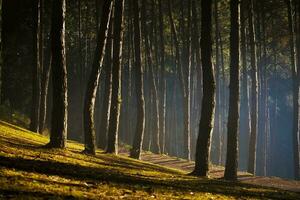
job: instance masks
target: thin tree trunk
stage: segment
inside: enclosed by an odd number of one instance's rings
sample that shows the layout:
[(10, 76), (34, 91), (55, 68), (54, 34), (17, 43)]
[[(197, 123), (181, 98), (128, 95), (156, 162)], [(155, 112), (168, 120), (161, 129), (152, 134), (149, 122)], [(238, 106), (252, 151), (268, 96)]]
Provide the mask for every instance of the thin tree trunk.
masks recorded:
[(32, 85), (32, 102), (31, 115), (30, 130), (34, 132), (39, 132), (39, 121), (41, 93), (40, 75), (41, 71), (40, 64), (40, 0), (36, 1), (34, 1), (33, 6), (33, 58)]
[(41, 97), (40, 110), (39, 129), (41, 133), (42, 133), (45, 127), (47, 114), (48, 106), (47, 108), (48, 93), (49, 89), (49, 85), (51, 69), (51, 61), (52, 59), (50, 47), (50, 43), (51, 41), (50, 40), (46, 42), (46, 45), (45, 50), (46, 48), (45, 56), (44, 60), (46, 61), (43, 68), (42, 78), (41, 87)]
[(247, 169), (248, 144), (249, 144), (250, 122), (249, 104), (248, 85), (247, 61), (246, 35), (246, 29), (245, 25), (246, 21), (246, 6), (245, 1), (242, 1), (241, 4), (241, 55), (242, 67), (241, 86), (241, 90), (240, 123), (240, 130), (239, 155), (239, 161), (240, 169), (244, 170)]
[(93, 61), (92, 70), (89, 79), (86, 91), (84, 107), (84, 122), (85, 144), (85, 148), (84, 153), (91, 154), (95, 154), (96, 149), (95, 132), (94, 115), (96, 95), (98, 89), (99, 81), (103, 60), (106, 40), (108, 30), (108, 26), (110, 19), (112, 7), (112, 0), (108, 0), (104, 2), (103, 9), (100, 26), (98, 31), (97, 38), (97, 43)]
[(146, 11), (145, 0), (142, 3), (142, 9), (141, 20), (143, 29), (145, 46), (145, 52), (147, 63), (149, 70), (150, 87), (151, 93), (153, 96), (153, 113), (152, 118), (153, 116), (153, 121), (151, 121), (153, 124), (153, 131), (151, 131), (152, 139), (153, 137), (151, 148), (154, 154), (155, 153), (160, 154), (160, 144), (159, 140), (160, 136), (159, 130), (159, 110), (157, 86), (155, 79), (153, 65), (153, 59), (150, 42), (150, 37), (148, 33), (150, 31), (147, 26), (146, 21)]
[(139, 6), (139, 1), (135, 0), (132, 0), (133, 5), (134, 21), (134, 37), (135, 59), (135, 76), (136, 91), (137, 97), (137, 121), (134, 139), (132, 148), (130, 153), (130, 157), (138, 159), (140, 159), (142, 149), (143, 139), (145, 128), (145, 111), (144, 90), (143, 69), (141, 61), (141, 37), (139, 15), (140, 17)]
[(105, 59), (106, 57), (104, 69), (105, 75), (105, 84), (103, 96), (104, 94), (104, 96), (102, 108), (102, 113), (99, 130), (99, 134), (98, 145), (101, 149), (105, 149), (107, 144), (108, 131), (109, 127), (110, 110), (111, 106), (112, 85), (112, 46), (113, 42), (112, 27), (112, 22), (113, 20), (111, 19), (109, 27), (109, 31), (106, 46), (106, 50)]
[(121, 97), (121, 72), (122, 54), (123, 32), (123, 21), (124, 15), (123, 17), (124, 7), (124, 0), (115, 1), (114, 13), (114, 17), (113, 36), (114, 37), (113, 44), (113, 55), (112, 78), (112, 90), (111, 105), (109, 125), (108, 139), (107, 150), (106, 152), (116, 154), (118, 153), (118, 144), (119, 122), (120, 115)]
[(239, 27), (239, 0), (230, 0), (230, 12), (231, 17), (230, 19), (231, 23), (230, 42), (230, 90), (229, 109), (227, 130), (228, 135), (227, 144), (227, 154), (226, 159), (225, 174), (224, 176), (226, 180), (237, 180), (238, 158), (238, 141), (239, 107), (239, 81), (240, 77), (239, 70), (239, 60), (240, 54), (239, 50), (240, 46)]
[(165, 62), (165, 51), (164, 26), (164, 20), (162, 8), (162, 0), (158, 0), (159, 20), (159, 30), (160, 46), (159, 44), (160, 52), (160, 65), (161, 69), (160, 84), (160, 105), (160, 121), (161, 147), (161, 152), (165, 154), (166, 138), (166, 98), (167, 96), (166, 91)]
[(219, 26), (218, 3), (218, 1), (214, 0), (214, 11), (215, 23), (216, 31), (215, 29), (216, 57), (216, 67), (215, 65), (216, 73), (216, 101), (215, 122), (215, 126), (214, 124), (215, 129), (214, 132), (215, 136), (214, 136), (216, 144), (215, 155), (215, 160), (216, 164), (220, 164), (221, 162), (221, 142), (222, 144), (221, 137), (221, 128), (222, 124), (221, 115), (221, 89), (220, 68), (221, 68), (220, 61), (220, 54), (219, 35), (219, 31), (220, 33)]
[(48, 145), (49, 147), (60, 148), (66, 148), (67, 130), (67, 109), (68, 105), (67, 98), (67, 70), (66, 65), (65, 42), (65, 23), (66, 1), (64, 0), (58, 0), (53, 3), (52, 16), (51, 39), (51, 44), (52, 60), (51, 64), (53, 84), (53, 104), (52, 113), (50, 142)]
[(254, 19), (253, 2), (255, 0), (250, 0), (249, 22), (249, 36), (250, 40), (251, 68), (251, 84), (252, 82), (251, 91), (251, 121), (249, 149), (248, 166), (248, 170), (246, 170), (250, 173), (255, 174), (256, 162), (257, 132), (258, 127), (257, 126), (257, 121), (258, 115), (257, 117), (258, 105), (258, 93), (257, 88), (258, 90), (257, 79), (257, 63), (256, 46), (255, 41), (256, 41), (255, 37), (254, 22), (253, 24)]
[(208, 176), (211, 141), (211, 135), (213, 127), (213, 123), (215, 106), (215, 81), (213, 68), (212, 61), (212, 0), (202, 1), (201, 4), (202, 11), (201, 24), (201, 51), (202, 59), (203, 81), (203, 94), (201, 116), (199, 128), (199, 133), (197, 141), (196, 153), (195, 164), (195, 168), (192, 174), (199, 176)]

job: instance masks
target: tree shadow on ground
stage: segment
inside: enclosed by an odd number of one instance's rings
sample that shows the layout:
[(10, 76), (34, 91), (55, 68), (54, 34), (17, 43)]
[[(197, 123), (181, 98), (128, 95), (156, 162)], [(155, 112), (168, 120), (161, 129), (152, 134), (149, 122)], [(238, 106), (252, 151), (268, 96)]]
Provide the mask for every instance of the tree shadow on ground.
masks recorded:
[(293, 199), (300, 194), (294, 193), (290, 193), (283, 191), (277, 191), (271, 190), (261, 191), (262, 187), (256, 187), (252, 185), (236, 182), (227, 182), (218, 180), (204, 179), (192, 177), (188, 177), (180, 179), (176, 178), (176, 177), (168, 179), (162, 179), (144, 176), (137, 174), (126, 174), (121, 171), (113, 170), (109, 168), (99, 168), (76, 165), (76, 164), (63, 163), (50, 160), (33, 160), (22, 158), (16, 158), (0, 156), (0, 166), (2, 166), (11, 169), (16, 169), (24, 171), (44, 174), (49, 175), (54, 175), (70, 179), (73, 179), (81, 181), (98, 182), (106, 182), (119, 183), (131, 185), (139, 185), (151, 187), (169, 187), (176, 188), (176, 190), (190, 190), (196, 192), (208, 192), (216, 194), (230, 195), (235, 197), (246, 196), (258, 198), (262, 198), (283, 199)]

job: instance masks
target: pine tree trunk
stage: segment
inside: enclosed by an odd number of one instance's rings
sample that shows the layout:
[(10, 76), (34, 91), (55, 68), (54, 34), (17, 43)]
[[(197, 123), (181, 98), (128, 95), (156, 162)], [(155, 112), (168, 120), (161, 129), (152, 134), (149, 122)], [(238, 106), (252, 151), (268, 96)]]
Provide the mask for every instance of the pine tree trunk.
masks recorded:
[(247, 62), (247, 58), (246, 37), (246, 29), (245, 25), (246, 15), (246, 8), (245, 1), (242, 1), (241, 4), (241, 58), (242, 64), (241, 85), (241, 91), (240, 122), (240, 126), (239, 159), (239, 163), (240, 169), (245, 170), (247, 169), (248, 143), (249, 145), (250, 123), (249, 103), (248, 86), (248, 81)]
[(151, 145), (153, 153), (160, 154), (160, 145), (159, 138), (160, 140), (159, 125), (159, 110), (157, 86), (154, 74), (153, 63), (152, 49), (150, 43), (150, 37), (148, 33), (150, 32), (150, 28), (149, 30), (146, 23), (146, 11), (145, 0), (144, 0), (141, 6), (142, 12), (141, 16), (142, 28), (144, 34), (145, 50), (145, 54), (147, 63), (149, 70), (149, 77), (151, 94), (153, 95), (153, 113), (152, 118), (153, 116), (153, 121), (151, 121), (153, 124), (153, 131), (151, 131), (152, 139), (153, 139)]
[(41, 82), (41, 96), (39, 122), (39, 129), (41, 133), (44, 131), (46, 124), (47, 112), (48, 108), (47, 105), (48, 95), (49, 85), (51, 70), (51, 52), (50, 48), (51, 42), (49, 39), (45, 39), (48, 34), (48, 32), (46, 32), (46, 25), (44, 24), (44, 20), (42, 20), (46, 7), (44, 0), (40, 0), (41, 2), (41, 10), (40, 14), (41, 22), (41, 27), (40, 34), (41, 32), (40, 43), (41, 47), (40, 48), (41, 55), (40, 64), (42, 65)]
[(240, 32), (239, 27), (239, 0), (230, 0), (230, 13), (231, 17), (230, 19), (231, 23), (230, 42), (230, 90), (229, 109), (227, 131), (228, 135), (227, 144), (227, 154), (226, 159), (225, 174), (224, 176), (226, 180), (237, 180), (238, 158), (238, 141), (239, 107), (239, 81), (240, 77), (239, 70), (239, 58), (240, 54), (239, 50), (240, 46), (239, 33)]
[(112, 20), (111, 19), (109, 27), (109, 31), (106, 46), (105, 61), (104, 65), (105, 81), (104, 93), (102, 94), (104, 95), (103, 99), (102, 112), (99, 130), (98, 148), (99, 147), (105, 150), (107, 143), (108, 131), (109, 125), (110, 111), (111, 105), (112, 85), (112, 44), (113, 40), (112, 29)]
[(123, 20), (124, 4), (124, 0), (120, 0), (115, 2), (113, 34), (114, 39), (113, 42), (113, 55), (112, 78), (112, 88), (111, 107), (110, 112), (109, 129), (108, 136), (107, 153), (111, 153), (116, 154), (118, 153), (118, 144), (119, 122), (120, 115), (121, 97), (121, 73), (122, 53), (123, 31)]
[(44, 57), (45, 63), (43, 69), (41, 87), (41, 96), (40, 111), (39, 128), (41, 133), (42, 133), (45, 127), (47, 114), (48, 106), (47, 108), (48, 93), (49, 89), (49, 85), (51, 70), (51, 59), (50, 43), (51, 41), (50, 40), (46, 42), (46, 46), (45, 48), (46, 50), (45, 55), (45, 59)]
[(95, 106), (96, 94), (98, 89), (99, 81), (100, 74), (103, 61), (105, 47), (107, 34), (108, 30), (108, 26), (110, 19), (112, 7), (112, 0), (108, 0), (104, 2), (103, 9), (100, 26), (98, 31), (97, 38), (97, 43), (93, 61), (92, 70), (89, 78), (87, 87), (86, 91), (84, 107), (84, 124), (85, 144), (85, 148), (84, 152), (88, 154), (95, 154), (96, 148), (95, 129), (94, 116)]
[(141, 37), (139, 15), (139, 1), (135, 0), (132, 0), (133, 5), (134, 27), (134, 37), (135, 59), (135, 82), (137, 98), (137, 121), (134, 139), (133, 144), (133, 146), (130, 153), (130, 157), (138, 159), (140, 159), (142, 149), (143, 139), (145, 127), (145, 111), (144, 92), (143, 69), (141, 61)]
[(215, 81), (212, 60), (212, 0), (202, 1), (201, 4), (202, 12), (201, 23), (201, 51), (202, 59), (203, 81), (203, 94), (201, 116), (199, 128), (199, 133), (197, 141), (196, 153), (195, 164), (195, 168), (192, 174), (199, 176), (208, 176), (209, 166), (210, 153), (211, 141), (211, 135), (213, 127), (213, 123), (215, 106)]
[(249, 24), (249, 36), (250, 40), (251, 68), (251, 84), (252, 82), (251, 89), (251, 121), (249, 149), (248, 166), (248, 170), (246, 170), (250, 173), (255, 174), (256, 162), (257, 132), (258, 129), (257, 124), (258, 119), (257, 121), (258, 115), (257, 117), (258, 105), (258, 93), (257, 68), (257, 64), (256, 47), (255, 40), (256, 42), (255, 35), (254, 25), (253, 20), (254, 22), (253, 0), (250, 0)]
[(221, 115), (221, 89), (220, 68), (221, 68), (220, 61), (220, 52), (219, 35), (220, 33), (219, 26), (218, 3), (217, 0), (214, 0), (214, 9), (215, 25), (216, 29), (215, 32), (216, 56), (216, 67), (215, 65), (216, 73), (216, 109), (215, 113), (214, 126), (215, 128), (213, 134), (214, 134), (215, 148), (215, 155), (214, 160), (216, 164), (221, 164), (221, 142), (222, 144), (221, 137), (221, 128), (222, 124)]
[(158, 0), (159, 20), (159, 29), (160, 47), (159, 45), (160, 51), (160, 65), (161, 69), (160, 84), (160, 105), (160, 118), (159, 116), (160, 122), (160, 132), (162, 140), (160, 141), (161, 143), (161, 152), (165, 154), (166, 148), (165, 149), (166, 141), (166, 96), (167, 98), (166, 89), (167, 85), (166, 81), (165, 68), (165, 50), (164, 45), (165, 47), (164, 30), (164, 21), (162, 7), (162, 0)]
[(34, 132), (39, 132), (39, 121), (41, 93), (41, 85), (40, 80), (41, 82), (40, 75), (41, 71), (40, 64), (40, 0), (33, 2), (33, 58), (32, 85), (32, 102), (31, 115), (30, 130)]
[(51, 126), (51, 131), (49, 147), (60, 148), (66, 148), (67, 130), (67, 109), (68, 105), (67, 98), (67, 70), (66, 65), (65, 42), (65, 24), (66, 0), (58, 0), (53, 3), (52, 16), (51, 39), (51, 44), (52, 60), (51, 64), (53, 84), (53, 102)]

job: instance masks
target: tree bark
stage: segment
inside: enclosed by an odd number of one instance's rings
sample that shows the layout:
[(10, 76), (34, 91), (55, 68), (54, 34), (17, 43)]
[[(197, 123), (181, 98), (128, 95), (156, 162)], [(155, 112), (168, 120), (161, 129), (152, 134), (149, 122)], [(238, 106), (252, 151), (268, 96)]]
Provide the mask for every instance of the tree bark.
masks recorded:
[(91, 154), (95, 154), (96, 149), (94, 116), (96, 95), (99, 83), (99, 79), (101, 71), (103, 60), (105, 48), (106, 40), (111, 13), (112, 7), (112, 0), (106, 0), (102, 8), (103, 10), (101, 19), (101, 23), (98, 31), (97, 38), (97, 43), (93, 61), (92, 70), (89, 78), (87, 87), (86, 91), (84, 107), (84, 122), (85, 144), (85, 148), (84, 153)]
[(33, 2), (33, 60), (32, 67), (33, 65), (32, 78), (32, 100), (31, 115), (30, 130), (34, 132), (39, 132), (39, 121), (41, 93), (40, 75), (41, 71), (40, 64), (40, 0)]
[(216, 75), (216, 107), (214, 123), (214, 129), (215, 127), (213, 134), (214, 134), (213, 138), (215, 142), (215, 156), (212, 156), (214, 160), (213, 161), (217, 164), (221, 164), (221, 147), (222, 149), (221, 130), (222, 123), (221, 114), (221, 87), (220, 70), (221, 66), (220, 61), (220, 49), (219, 36), (220, 32), (219, 27), (218, 3), (217, 0), (214, 0), (214, 7), (215, 29), (215, 33), (216, 55), (216, 67), (215, 65), (216, 72), (215, 77)]
[(199, 128), (199, 133), (197, 141), (196, 153), (195, 164), (195, 168), (192, 174), (199, 176), (208, 176), (211, 141), (211, 135), (213, 127), (213, 122), (215, 106), (215, 81), (213, 68), (212, 61), (212, 0), (202, 1), (201, 4), (202, 11), (201, 24), (201, 51), (202, 59), (203, 81), (203, 94), (201, 116)]
[(239, 62), (240, 54), (239, 50), (240, 46), (239, 23), (239, 0), (230, 0), (230, 15), (231, 15), (230, 19), (231, 23), (230, 42), (230, 90), (229, 109), (227, 129), (228, 136), (227, 143), (227, 153), (225, 171), (224, 178), (227, 180), (237, 180), (238, 158), (238, 135), (239, 113), (239, 81), (240, 77), (239, 70)]
[(111, 107), (110, 112), (109, 129), (108, 136), (107, 153), (111, 153), (116, 154), (118, 153), (118, 142), (119, 120), (120, 116), (121, 96), (121, 72), (122, 54), (123, 32), (123, 20), (124, 4), (124, 0), (115, 1), (114, 14), (114, 18), (113, 35), (114, 39), (113, 44), (113, 55), (112, 78), (112, 88)]
[(114, 20), (111, 20), (109, 28), (109, 31), (106, 46), (106, 52), (105, 56), (106, 60), (104, 69), (105, 75), (105, 79), (104, 96), (102, 108), (102, 114), (100, 123), (99, 134), (98, 147), (105, 149), (107, 144), (108, 131), (109, 125), (110, 111), (111, 105), (112, 85), (112, 42), (113, 44), (112, 21)]
[(135, 59), (135, 79), (137, 98), (137, 121), (134, 139), (133, 144), (133, 146), (130, 153), (130, 157), (138, 159), (140, 159), (142, 148), (143, 139), (145, 127), (145, 111), (144, 92), (143, 69), (141, 61), (141, 34), (140, 30), (139, 11), (139, 1), (135, 0), (132, 0), (133, 5), (134, 21), (134, 37)]
[(67, 109), (68, 105), (67, 98), (67, 70), (66, 65), (65, 42), (65, 23), (66, 1), (64, 0), (58, 0), (53, 3), (52, 16), (51, 39), (52, 65), (53, 91), (53, 102), (51, 126), (51, 131), (49, 147), (60, 148), (66, 148), (67, 130)]
[(255, 34), (254, 21), (253, 0), (250, 0), (249, 22), (249, 33), (250, 43), (251, 65), (251, 84), (252, 82), (251, 89), (251, 124), (250, 133), (249, 152), (248, 163), (248, 167), (247, 171), (250, 173), (255, 174), (256, 170), (256, 162), (257, 132), (257, 121), (258, 115), (257, 117), (258, 105), (258, 91), (257, 70), (257, 63), (256, 46), (255, 42), (256, 42)]
[(165, 154), (166, 138), (166, 96), (167, 98), (166, 89), (167, 85), (166, 81), (165, 68), (165, 51), (164, 26), (164, 20), (162, 8), (162, 0), (158, 0), (159, 20), (159, 30), (160, 46), (159, 44), (160, 52), (160, 66), (161, 70), (160, 83), (160, 104), (159, 102), (160, 108), (160, 118), (159, 116), (160, 121), (161, 147), (161, 152)]
[(239, 163), (240, 169), (245, 170), (247, 169), (248, 143), (249, 145), (250, 123), (249, 103), (248, 86), (248, 81), (247, 60), (246, 35), (246, 29), (245, 25), (246, 21), (246, 5), (245, 0), (241, 1), (241, 60), (242, 64), (241, 85), (241, 89), (240, 122), (240, 130), (239, 151)]

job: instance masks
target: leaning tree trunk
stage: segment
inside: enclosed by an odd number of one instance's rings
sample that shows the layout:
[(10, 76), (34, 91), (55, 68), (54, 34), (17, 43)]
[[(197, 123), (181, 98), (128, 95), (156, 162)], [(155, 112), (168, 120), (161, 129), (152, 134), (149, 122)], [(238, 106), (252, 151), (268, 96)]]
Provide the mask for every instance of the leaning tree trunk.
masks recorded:
[(239, 106), (239, 81), (240, 77), (239, 70), (239, 58), (240, 54), (239, 49), (240, 45), (239, 34), (239, 0), (231, 0), (230, 3), (231, 24), (230, 41), (230, 92), (228, 120), (227, 129), (228, 136), (227, 143), (227, 153), (225, 170), (225, 174), (224, 176), (226, 180), (237, 180), (238, 158), (238, 140)]
[(199, 176), (208, 176), (209, 166), (209, 162), (211, 142), (211, 135), (213, 127), (213, 122), (215, 106), (215, 81), (213, 68), (212, 61), (212, 0), (201, 1), (202, 14), (201, 21), (201, 51), (202, 59), (203, 81), (203, 94), (201, 116), (199, 128), (199, 133), (197, 141), (196, 153), (195, 164), (195, 168), (192, 174)]
[(141, 154), (143, 140), (145, 125), (145, 110), (144, 93), (143, 88), (144, 90), (143, 73), (143, 69), (141, 61), (141, 35), (140, 31), (139, 14), (139, 1), (135, 0), (132, 0), (133, 5), (134, 21), (134, 44), (135, 52), (134, 50), (135, 56), (135, 75), (136, 81), (135, 79), (137, 98), (137, 121), (134, 139), (133, 144), (133, 146), (130, 153), (130, 157), (134, 158), (139, 159)]
[(122, 53), (123, 31), (123, 20), (124, 4), (124, 0), (115, 1), (114, 14), (113, 37), (114, 35), (113, 46), (113, 55), (112, 78), (112, 88), (111, 107), (110, 112), (109, 129), (108, 136), (107, 153), (111, 153), (116, 154), (118, 153), (118, 142), (119, 120), (120, 116), (121, 96), (121, 73)]
[(94, 57), (91, 74), (90, 75), (87, 88), (85, 97), (84, 110), (84, 122), (85, 144), (85, 148), (84, 152), (88, 154), (95, 154), (96, 149), (95, 132), (94, 115), (96, 95), (98, 89), (99, 81), (104, 54), (106, 39), (108, 30), (108, 26), (110, 19), (112, 7), (112, 0), (108, 0), (104, 2), (103, 9), (100, 26), (98, 31), (97, 40), (97, 44), (95, 52)]
[(254, 22), (253, 0), (250, 0), (249, 22), (249, 30), (251, 61), (251, 84), (252, 82), (251, 89), (251, 121), (249, 149), (248, 166), (248, 170), (246, 170), (250, 173), (255, 174), (256, 162), (257, 131), (258, 130), (257, 121), (258, 115), (257, 117), (258, 105), (258, 100), (257, 69), (257, 62), (256, 47), (255, 40), (256, 42), (255, 35), (254, 25), (253, 20)]
[(40, 75), (41, 71), (40, 64), (40, 15), (40, 0), (36, 1), (34, 1), (33, 6), (33, 58), (32, 85), (32, 100), (31, 115), (30, 130), (34, 132), (39, 132), (39, 121), (41, 93)]
[(67, 98), (67, 70), (66, 65), (65, 42), (65, 20), (66, 4), (66, 0), (58, 0), (53, 3), (52, 16), (51, 39), (52, 65), (53, 91), (53, 103), (51, 125), (51, 131), (49, 147), (60, 148), (66, 148), (67, 128), (67, 109), (68, 105)]

